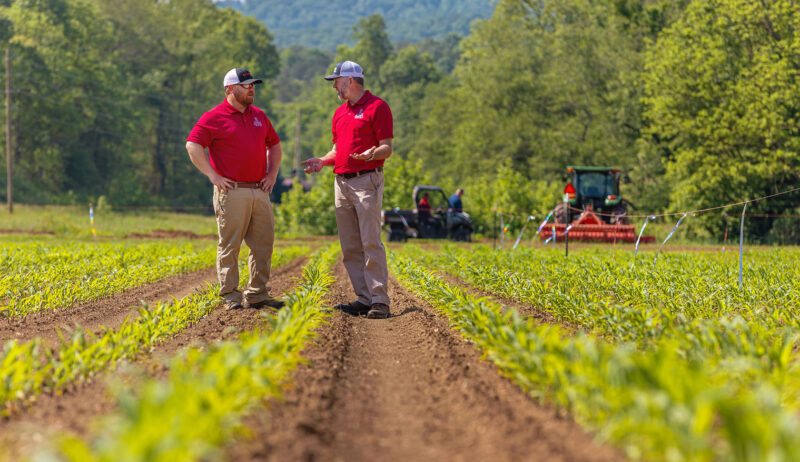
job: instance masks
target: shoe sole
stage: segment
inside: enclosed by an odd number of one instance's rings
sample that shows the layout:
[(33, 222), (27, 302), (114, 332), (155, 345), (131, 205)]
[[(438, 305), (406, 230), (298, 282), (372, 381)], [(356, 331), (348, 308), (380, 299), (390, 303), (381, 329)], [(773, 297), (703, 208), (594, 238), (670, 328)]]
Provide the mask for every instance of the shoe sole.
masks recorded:
[(374, 313), (368, 312), (367, 314), (367, 318), (370, 319), (386, 319), (390, 317), (392, 315), (389, 313)]
[(283, 303), (279, 304), (271, 303), (256, 303), (258, 304), (248, 305), (244, 306), (247, 308), (254, 309), (269, 308), (278, 309), (282, 308), (286, 305)]
[(370, 307), (358, 308), (354, 308), (344, 304), (340, 304), (334, 308), (344, 313), (354, 316), (359, 316), (366, 315), (370, 311)]
[(344, 309), (340, 309), (340, 311), (346, 314), (354, 316), (361, 316), (366, 315), (368, 314), (368, 310), (366, 311), (356, 310)]

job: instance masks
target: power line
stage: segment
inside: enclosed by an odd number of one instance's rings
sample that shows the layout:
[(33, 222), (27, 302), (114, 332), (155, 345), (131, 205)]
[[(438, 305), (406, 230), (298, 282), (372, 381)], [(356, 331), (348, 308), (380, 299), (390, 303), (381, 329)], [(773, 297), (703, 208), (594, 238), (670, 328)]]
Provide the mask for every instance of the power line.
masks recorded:
[[(695, 215), (717, 210), (723, 209), (728, 207), (732, 207), (760, 201), (800, 191), (800, 187), (773, 194), (743, 201), (712, 207), (684, 212), (675, 212), (655, 214), (633, 215), (626, 214), (627, 217), (632, 218), (661, 217), (675, 216), (687, 214), (690, 215)], [(599, 216), (614, 217), (620, 214), (592, 212)], [(583, 212), (584, 210), (569, 206), (569, 209), (574, 211)]]

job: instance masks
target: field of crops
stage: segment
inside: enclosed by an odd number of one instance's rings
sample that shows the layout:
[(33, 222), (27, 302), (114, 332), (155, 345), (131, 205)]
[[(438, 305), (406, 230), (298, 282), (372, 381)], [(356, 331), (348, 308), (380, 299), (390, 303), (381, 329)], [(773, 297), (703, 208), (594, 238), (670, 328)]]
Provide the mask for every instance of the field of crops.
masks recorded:
[[(205, 240), (95, 241), (38, 238), (2, 242), (0, 273), (0, 460), (298, 460), (680, 460), (800, 461), (800, 365), (798, 361), (800, 276), (798, 249), (746, 250), (740, 289), (738, 253), (714, 251), (661, 252), (604, 247), (571, 249), (568, 259), (558, 247), (495, 249), (483, 244), (410, 244), (389, 246), (393, 316), (387, 320), (368, 320), (331, 309), (354, 299), (335, 241), (285, 242), (275, 248), (271, 292), (288, 302), (282, 310), (221, 310), (213, 283), (214, 242)], [(114, 314), (81, 327), (87, 311)], [(130, 304), (131, 292), (160, 287)], [(241, 283), (247, 283), (246, 254), (241, 254)]]

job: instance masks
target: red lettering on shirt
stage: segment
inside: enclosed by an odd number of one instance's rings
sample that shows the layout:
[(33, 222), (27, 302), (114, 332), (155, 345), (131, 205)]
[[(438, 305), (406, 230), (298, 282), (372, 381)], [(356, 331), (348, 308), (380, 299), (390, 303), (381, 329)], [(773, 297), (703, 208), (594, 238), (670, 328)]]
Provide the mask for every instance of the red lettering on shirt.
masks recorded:
[(219, 105), (203, 114), (192, 130), (187, 139), (209, 149), (210, 162), (215, 171), (225, 177), (238, 182), (257, 182), (264, 178), (267, 166), (266, 149), (281, 142), (271, 123), (262, 110), (251, 105), (242, 113), (225, 101)]
[(375, 168), (384, 165), (384, 159), (368, 162), (354, 159), (349, 156), (354, 153), (361, 153), (370, 148), (378, 146), (380, 140), (393, 138), (393, 121), (391, 111), (386, 102), (367, 91), (356, 104), (344, 103), (335, 111), (332, 121), (332, 128), (333, 142), (336, 147), (336, 155), (334, 165), (334, 174), (351, 173)]

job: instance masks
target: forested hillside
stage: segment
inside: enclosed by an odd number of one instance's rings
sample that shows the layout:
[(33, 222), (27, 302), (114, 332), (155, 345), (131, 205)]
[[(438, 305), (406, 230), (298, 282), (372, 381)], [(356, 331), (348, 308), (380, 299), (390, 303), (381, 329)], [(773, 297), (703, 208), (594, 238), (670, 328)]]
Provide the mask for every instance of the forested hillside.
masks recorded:
[[(624, 171), (623, 190), (638, 214), (709, 208), (800, 188), (800, 12), (792, 0), (772, 0), (756, 3), (740, 0), (499, 1), (489, 19), (475, 21), (468, 33), (401, 43), (391, 38), (392, 20), (373, 11), (345, 29), (350, 36), (332, 51), (293, 45), (278, 49), (271, 31), (257, 20), (205, 0), (173, 0), (169, 2), (82, 0), (0, 0), (1, 39), (11, 51), (13, 150), (18, 201), (33, 203), (85, 203), (103, 194), (115, 205), (207, 206), (210, 197), (208, 182), (189, 162), (184, 147), (185, 137), (200, 114), (222, 99), (221, 77), (233, 66), (245, 66), (268, 81), (257, 90), (256, 104), (268, 112), (280, 134), (284, 150), (283, 176), (291, 175), (298, 115), (301, 129), (299, 152), (302, 159), (324, 154), (331, 146), (330, 119), (339, 102), (329, 83), (321, 78), (338, 60), (353, 59), (364, 66), (367, 87), (390, 103), (395, 119), (394, 153), (387, 167), (385, 205), (408, 207), (414, 183), (436, 183), (448, 190), (463, 186), (465, 206), (474, 213), (480, 230), (492, 220), (494, 210), (524, 216), (544, 216), (559, 199), (565, 165), (615, 165)], [(314, 176), (315, 186), (308, 195), (294, 187), (276, 214), (283, 228), (302, 233), (333, 233), (331, 174)], [(797, 193), (749, 205), (748, 236), (767, 242), (797, 242)], [(721, 238), (728, 223), (723, 213), (741, 213), (741, 206), (695, 217), (690, 232)], [(5, 198), (5, 169), (0, 165), (0, 197)]]
[(280, 1), (276, 0), (228, 0), (217, 3), (223, 7), (230, 7), (263, 22), (274, 35), (276, 44), (280, 46), (300, 45), (334, 51), (338, 44), (355, 44), (351, 31), (359, 19), (378, 13), (387, 21), (389, 38), (395, 42), (416, 42), (426, 38), (440, 39), (450, 33), (465, 35), (469, 32), (470, 23), (477, 18), (489, 18), (497, 0), (363, 0), (355, 1), (335, 0), (324, 2), (313, 0)]

